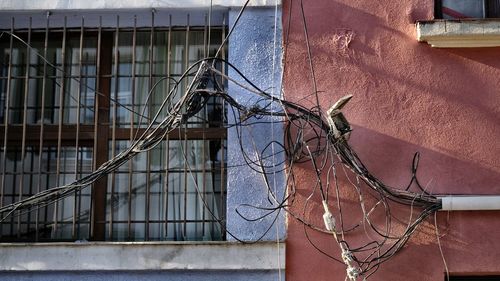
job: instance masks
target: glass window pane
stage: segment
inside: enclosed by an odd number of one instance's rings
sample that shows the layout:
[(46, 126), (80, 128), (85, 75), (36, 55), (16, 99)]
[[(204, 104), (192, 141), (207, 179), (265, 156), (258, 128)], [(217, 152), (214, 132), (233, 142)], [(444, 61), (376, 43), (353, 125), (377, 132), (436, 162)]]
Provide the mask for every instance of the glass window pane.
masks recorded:
[[(56, 147), (44, 147), (41, 154), (37, 147), (27, 146), (23, 156), (21, 148), (14, 148), (7, 151), (5, 170), (6, 178), (2, 204), (6, 205), (29, 197), (41, 191), (67, 184), (87, 175), (91, 172), (91, 162), (92, 148), (86, 147), (80, 147), (77, 154), (74, 147), (62, 147), (59, 155)], [(37, 209), (28, 209), (29, 213), (23, 212), (21, 216), (13, 216), (13, 220), (2, 221), (2, 235), (0, 241), (6, 241), (24, 239), (31, 240), (58, 239), (62, 240), (71, 239), (88, 239), (88, 232), (90, 205), (90, 189), (87, 188), (54, 203)], [(75, 215), (77, 219), (73, 220)]]
[[(164, 142), (147, 153), (139, 154), (128, 164), (124, 165), (108, 179), (108, 205), (112, 206), (108, 213), (108, 218), (112, 209), (113, 224), (107, 226), (113, 228), (111, 240), (127, 240), (129, 220), (131, 222), (130, 239), (135, 240), (147, 239), (152, 240), (219, 240), (223, 238), (222, 229), (219, 223), (225, 210), (225, 206), (223, 202), (222, 173), (220, 160), (209, 155), (218, 155), (211, 150), (219, 151), (222, 149), (220, 141), (185, 140), (177, 141)], [(124, 150), (129, 141), (118, 141), (116, 146), (117, 152)], [(148, 236), (140, 230), (134, 228), (147, 226), (149, 230)], [(126, 169), (131, 169), (134, 173), (128, 174)]]
[(484, 1), (480, 0), (442, 0), (442, 11), (444, 19), (465, 18), (481, 18), (485, 17), (484, 5)]

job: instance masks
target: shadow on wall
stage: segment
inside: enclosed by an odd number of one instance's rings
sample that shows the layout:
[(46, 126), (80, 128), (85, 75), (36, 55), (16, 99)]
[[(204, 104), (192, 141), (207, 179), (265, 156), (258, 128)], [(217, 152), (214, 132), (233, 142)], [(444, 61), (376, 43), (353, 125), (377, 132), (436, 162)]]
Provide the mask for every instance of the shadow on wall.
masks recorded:
[(412, 159), (415, 152), (420, 152), (420, 159), (417, 174), (420, 183), (432, 193), (437, 194), (500, 194), (500, 171), (491, 169), (484, 166), (471, 155), (470, 161), (466, 161), (444, 153), (419, 146), (409, 142), (400, 140), (373, 130), (353, 125), (353, 132), (350, 141), (356, 151), (369, 170), (377, 177), (386, 183), (394, 187), (406, 187), (411, 177), (411, 171)]
[[(497, 92), (500, 87), (500, 59), (497, 55), (499, 48), (468, 49), (453, 50), (449, 49), (435, 49), (424, 43), (418, 43), (413, 34), (401, 32), (402, 28), (410, 27), (414, 30), (413, 24), (405, 22), (403, 26), (392, 28), (386, 20), (387, 16), (345, 5), (337, 2), (317, 6), (311, 5), (305, 6), (313, 57), (321, 104), (325, 110), (339, 97), (349, 93), (355, 96), (346, 110), (352, 122), (412, 143), (420, 144), (465, 162), (471, 161), (473, 168), (477, 165), (496, 171), (500, 168), (500, 159), (488, 151), (500, 151), (500, 127), (498, 123), (500, 116), (500, 99)], [(292, 17), (291, 35), (285, 76), (286, 98), (308, 106), (314, 106), (311, 79), (309, 72), (304, 37), (299, 16), (299, 6), (295, 4)], [(333, 14), (328, 21), (313, 20), (324, 15), (324, 9), (331, 9)], [(451, 170), (456, 170), (457, 164), (452, 164)], [(455, 176), (445, 171), (444, 176)]]
[[(354, 126), (350, 141), (360, 158), (371, 172), (385, 183), (396, 188), (405, 188), (411, 179), (411, 163), (415, 151), (421, 152), (418, 174), (420, 182), (430, 192), (436, 194), (500, 194), (500, 172), (475, 163), (473, 158), (469, 161), (464, 161), (453, 156), (429, 149), (362, 127)], [(438, 224), (444, 254), (450, 270), (460, 270), (464, 272), (488, 272), (498, 268), (496, 253), (497, 236), (484, 234), (500, 228), (497, 212), (437, 212)], [(317, 280), (344, 280), (345, 265), (323, 255), (313, 248), (312, 244), (338, 260), (340, 256), (339, 249), (330, 234), (317, 232), (306, 227), (296, 220), (289, 218), (289, 235), (287, 241), (287, 268), (296, 268), (287, 273), (287, 280), (307, 280), (311, 275)], [(369, 280), (401, 280), (401, 276), (420, 276), (412, 280), (435, 280), (444, 273), (444, 266), (438, 249), (433, 215), (420, 224), (404, 249), (381, 266), (379, 271)], [(322, 209), (320, 196), (311, 181), (316, 176), (307, 164), (295, 166), (297, 185), (296, 199), (292, 207), (292, 212), (303, 217), (311, 224), (322, 228)], [(345, 228), (349, 229), (356, 225), (362, 216), (355, 192), (338, 166), (341, 197)], [(391, 213), (394, 217), (392, 227), (393, 234), (404, 232), (411, 211), (411, 207), (391, 204)], [(346, 241), (353, 247), (363, 245), (378, 236), (370, 230), (366, 237), (366, 230), (360, 225), (355, 231), (346, 233)], [(372, 221), (379, 226), (385, 217), (384, 209), (381, 207), (370, 215)], [(329, 199), (334, 215), (339, 223), (335, 194), (332, 189)], [(366, 185), (362, 186), (368, 209), (375, 202), (368, 191)], [(414, 215), (420, 211), (415, 210)]]
[[(491, 230), (500, 228), (500, 220), (498, 220), (498, 212), (464, 211), (462, 212), (438, 212), (437, 217), (442, 252), (448, 268), (449, 272), (465, 273), (498, 274), (499, 270), (497, 245), (498, 241), (497, 236), (484, 233), (491, 233)], [(376, 276), (382, 277), (381, 280), (401, 280), (394, 277), (403, 272), (407, 272), (408, 276), (422, 276), (419, 280), (445, 280), (445, 268), (437, 242), (433, 216), (419, 226), (418, 230), (410, 240), (406, 249), (382, 266)], [(417, 260), (419, 266), (414, 266)], [(430, 243), (421, 243), (426, 241)]]

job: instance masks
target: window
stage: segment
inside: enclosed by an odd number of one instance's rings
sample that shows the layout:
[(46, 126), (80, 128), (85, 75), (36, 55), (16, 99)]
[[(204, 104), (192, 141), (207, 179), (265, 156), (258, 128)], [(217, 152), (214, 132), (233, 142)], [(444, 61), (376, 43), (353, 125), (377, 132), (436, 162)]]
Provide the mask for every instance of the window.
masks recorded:
[[(33, 28), (30, 17), (28, 28), (16, 28), (15, 19), (7, 30), (16, 36), (3, 35), (0, 40), (0, 205), (6, 205), (53, 187), (67, 184), (88, 174), (124, 149), (148, 125), (148, 121), (156, 112), (175, 80), (195, 61), (214, 54), (226, 33), (223, 23), (201, 26), (189, 26), (189, 14), (183, 27), (154, 26), (154, 11), (149, 26), (138, 26), (136, 16), (131, 25), (119, 25), (120, 17), (114, 17), (117, 26), (111, 27), (100, 25), (87, 27), (82, 16), (80, 26), (55, 26), (47, 20), (46, 28)], [(96, 181), (92, 186), (54, 203), (9, 218), (1, 223), (0, 241), (71, 241), (84, 239), (118, 241), (185, 240), (225, 240), (224, 222), (225, 216), (225, 108), (222, 100), (213, 97), (203, 110), (188, 120), (187, 124), (170, 134), (153, 150), (140, 154), (114, 172)], [(175, 98), (180, 97), (189, 81), (182, 81)], [(146, 104), (149, 91), (152, 96)], [(16, 37), (27, 43), (30, 49)]]
[(436, 6), (435, 17), (441, 19), (453, 19), (476, 18), (496, 18), (500, 17), (500, 0), (436, 0), (435, 2)]

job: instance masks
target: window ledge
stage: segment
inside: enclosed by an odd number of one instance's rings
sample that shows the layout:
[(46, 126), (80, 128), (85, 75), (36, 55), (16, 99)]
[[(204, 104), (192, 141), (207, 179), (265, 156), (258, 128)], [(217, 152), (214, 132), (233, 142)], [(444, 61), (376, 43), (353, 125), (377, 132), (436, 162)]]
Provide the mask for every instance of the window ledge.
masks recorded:
[[(224, 242), (196, 242), (192, 243), (160, 242), (86, 242), (84, 243), (6, 243), (0, 244), (0, 271), (84, 271), (109, 270), (113, 271), (124, 270), (270, 270), (285, 269), (285, 246), (283, 242), (279, 244), (267, 242), (247, 244)], [(280, 258), (276, 258), (278, 253)]]
[(440, 48), (464, 48), (487, 47), (495, 47), (500, 46), (500, 19), (491, 19), (487, 20), (483, 19), (474, 19), (470, 20), (443, 20), (419, 21), (416, 23), (417, 35), (417, 40), (420, 42), (426, 42), (433, 47)]

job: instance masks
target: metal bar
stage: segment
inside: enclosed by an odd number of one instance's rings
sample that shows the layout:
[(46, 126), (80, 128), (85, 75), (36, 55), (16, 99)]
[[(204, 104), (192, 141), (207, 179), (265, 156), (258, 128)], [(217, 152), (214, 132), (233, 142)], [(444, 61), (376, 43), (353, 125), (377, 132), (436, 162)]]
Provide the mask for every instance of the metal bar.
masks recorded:
[(208, 57), (208, 50), (207, 37), (208, 21), (206, 13), (204, 19), (205, 20), (205, 24), (203, 30), (203, 56), (204, 58)]
[[(202, 209), (202, 231), (203, 237), (205, 234), (205, 224), (206, 208), (204, 203), (206, 202), (206, 173), (205, 164), (207, 160), (205, 156), (206, 154), (205, 145), (206, 147), (206, 139), (205, 135), (206, 129), (208, 124), (204, 123), (203, 126), (204, 128), (202, 136), (202, 162), (201, 160), (202, 166), (202, 195), (201, 193), (202, 203), (201, 205)], [(203, 44), (204, 48), (204, 57), (208, 57), (209, 48), (209, 44), (207, 38), (210, 33), (209, 28), (210, 30), (210, 23), (207, 22), (207, 16), (205, 16), (205, 25), (203, 38), (204, 40)], [(204, 107), (204, 115), (205, 120), (209, 121), (206, 107)], [(208, 28), (208, 34), (206, 33)], [(210, 18), (210, 14), (208, 17)], [(213, 190), (213, 185), (212, 188)]]
[[(86, 216), (80, 217), (82, 206), (82, 196), (83, 192), (81, 190), (76, 193), (75, 194), (75, 204), (76, 206), (74, 210), (75, 213), (74, 218), (76, 217), (78, 219), (73, 221), (73, 226), (76, 226), (76, 230), (75, 228), (73, 232), (74, 239), (78, 239), (80, 236), (81, 231), (82, 219)], [(86, 150), (81, 150), (82, 155), (79, 156), (79, 163), (77, 164), (80, 168), (79, 175), (81, 176), (83, 173), (83, 153), (85, 153), (87, 148), (84, 149)], [(76, 153), (80, 154), (79, 150)]]
[[(8, 129), (9, 134), (8, 143), (18, 146), (22, 139), (22, 132), (23, 128), (22, 125), (10, 125), (7, 127), (3, 125), (0, 125), (0, 132), (3, 133), (6, 127)], [(39, 144), (39, 138), (42, 130), (41, 125), (26, 125), (26, 144), (35, 145)], [(77, 125), (75, 124), (64, 124), (60, 127), (62, 128), (61, 137), (61, 142), (64, 144), (68, 144), (75, 145), (74, 139)], [(59, 125), (44, 125), (43, 130), (44, 142), (57, 144), (59, 132)], [(93, 141), (93, 125), (80, 125), (80, 142), (84, 142)], [(4, 135), (0, 136), (0, 140), (4, 141)]]
[[(118, 102), (118, 92), (119, 82), (118, 84), (119, 74), (118, 76), (119, 69), (118, 65), (119, 61), (119, 54), (118, 50), (119, 48), (119, 15), (116, 16), (117, 23), (115, 33), (114, 59), (114, 100)], [(109, 217), (108, 234), (110, 239), (114, 238), (113, 237), (113, 215), (114, 211), (113, 200), (115, 190), (116, 176), (113, 171), (111, 174), (111, 190), (110, 199), (111, 197), (109, 208)], [(118, 105), (114, 101), (113, 103), (112, 129), (111, 152), (113, 159), (116, 154), (116, 129), (117, 109)]]
[(169, 204), (168, 205), (169, 193), (168, 195), (169, 189), (169, 161), (170, 155), (169, 151), (170, 147), (170, 141), (168, 137), (168, 135), (165, 142), (165, 167), (164, 188), (164, 200), (163, 205), (164, 221), (163, 219), (164, 227), (164, 237), (168, 237), (168, 214), (169, 214), (168, 210)]
[[(66, 39), (67, 31), (66, 27), (67, 21), (67, 17), (64, 17), (63, 37), (62, 41), (61, 52), (61, 70), (62, 68), (61, 77), (60, 89), (59, 104), (58, 135), (57, 151), (56, 168), (56, 185), (60, 187), (60, 172), (61, 166), (60, 162), (61, 158), (61, 145), (62, 137), (61, 139), (63, 121), (64, 109), (65, 80), (66, 62), (65, 58), (66, 54)], [(54, 237), (56, 233), (58, 225), (57, 226), (58, 220), (57, 216), (59, 204), (58, 200), (54, 204), (53, 224), (52, 233), (52, 237)]]
[[(51, 167), (52, 165), (53, 159), (50, 157), (53, 155), (51, 155), (54, 149), (53, 147), (48, 147), (46, 148), (47, 152), (47, 167)], [(45, 208), (44, 211), (42, 225), (46, 225), (51, 223), (48, 218), (49, 216), (48, 208)], [(45, 182), (45, 186), (48, 187), (50, 186), (50, 179), (47, 175)], [(47, 173), (50, 169), (51, 168), (47, 168)]]
[(205, 150), (206, 142), (204, 138), (201, 142), (202, 142), (202, 162), (201, 160), (202, 167), (202, 190), (201, 199), (202, 201), (200, 207), (201, 205), (202, 211), (202, 231), (203, 237), (205, 234), (205, 221), (206, 209), (204, 203), (205, 201), (206, 203), (206, 169), (205, 164), (207, 160), (206, 159), (206, 148)]
[[(79, 180), (79, 145), (80, 123), (80, 116), (81, 94), (81, 87), (79, 84), (77, 94), (77, 110), (76, 117), (75, 150), (75, 168), (74, 172), (75, 180)], [(78, 81), (81, 82), (82, 80), (82, 70), (83, 50), (84, 28), (84, 19), (82, 16), (81, 23), (80, 33), (79, 52), (78, 70), (79, 76)], [(76, 228), (77, 218), (79, 215), (77, 208), (78, 202), (81, 195), (81, 191), (79, 191), (74, 193), (74, 200), (72, 222), (72, 238), (76, 240)]]
[[(220, 179), (221, 185), (220, 194), (221, 198), (220, 203), (221, 201), (220, 208), (219, 217), (221, 224), (220, 230), (222, 239), (226, 240), (225, 224), (226, 220), (226, 206), (225, 201), (226, 203), (225, 189), (226, 181), (225, 177), (226, 173), (225, 168), (225, 144), (226, 136), (223, 137), (225, 138), (221, 138), (221, 155), (220, 160), (221, 166), (220, 175), (221, 181)], [(226, 36), (225, 31), (226, 22), (226, 18), (224, 15), (223, 19), (223, 23), (222, 34), (221, 42), (224, 42)], [(224, 114), (222, 119), (224, 123), (225, 122), (224, 118), (226, 110), (224, 101), (222, 101), (222, 109), (221, 114)], [(222, 58), (226, 58), (226, 48), (223, 48), (221, 52)], [(221, 68), (222, 74), (226, 72), (225, 68), (225, 64), (221, 64)]]
[[(132, 43), (132, 78), (131, 93), (132, 97), (131, 98), (132, 108), (135, 112), (135, 91), (136, 79), (135, 75), (136, 71), (136, 51), (137, 29), (137, 16), (134, 16), (134, 25)], [(127, 213), (128, 211), (127, 230), (127, 239), (130, 240), (131, 238), (131, 225), (132, 203), (132, 194), (133, 166), (133, 162), (129, 160), (129, 164), (128, 199), (128, 208)], [(134, 119), (135, 117), (133, 113), (130, 116), (130, 143), (132, 143), (134, 136)], [(140, 124), (138, 124), (138, 128), (140, 128)], [(140, 105), (137, 107), (140, 108)]]
[(220, 174), (220, 182), (221, 186), (220, 193), (221, 201), (220, 199), (221, 204), (220, 208), (219, 219), (221, 223), (222, 224), (220, 228), (221, 232), (221, 236), (224, 241), (226, 238), (226, 233), (224, 232), (226, 219), (226, 189), (225, 191), (226, 183), (225, 158), (225, 150), (226, 142), (225, 144), (226, 139), (225, 138), (221, 138), (221, 156), (220, 163), (221, 161)]
[[(34, 194), (33, 192), (33, 188), (34, 184), (33, 183), (34, 173), (29, 173), (29, 187), (28, 196), (32, 196)], [(34, 151), (33, 147), (31, 147), (30, 152), (30, 164), (29, 171), (33, 171), (34, 169), (35, 160)], [(27, 215), (27, 222), (25, 223), (27, 226), (27, 231), (29, 234), (32, 221), (32, 212), (29, 212)]]
[[(81, 76), (79, 81), (81, 85), (88, 85), (88, 78), (95, 78), (94, 76), (90, 76), (88, 75), (89, 71), (89, 66), (88, 68), (87, 64), (89, 64), (89, 55), (87, 51), (82, 59), (86, 62), (86, 64), (85, 68), (83, 68), (84, 74), (80, 73)], [(85, 88), (83, 92), (83, 98), (84, 102), (83, 109), (84, 122), (86, 123), (87, 122), (86, 118), (87, 114), (88, 111), (92, 112), (94, 111), (87, 107), (91, 107), (91, 106), (87, 104), (88, 97), (88, 93), (89, 89)]]
[[(146, 186), (146, 200), (145, 218), (146, 216), (145, 223), (145, 239), (149, 241), (149, 232), (150, 202), (151, 174), (150, 170), (151, 162), (151, 151), (147, 151), (147, 163)], [(154, 30), (155, 11), (153, 8), (151, 15), (150, 45), (149, 48), (149, 75), (148, 92), (152, 90), (153, 80), (152, 76), (154, 71)], [(154, 97), (151, 101), (150, 109), (148, 112), (148, 117), (151, 118), (155, 103), (154, 104)]]
[[(169, 156), (170, 144), (170, 139), (167, 134), (166, 141), (166, 161), (165, 166), (166, 164), (165, 171), (165, 199), (164, 203), (165, 221), (164, 219), (165, 224), (164, 229), (165, 227), (165, 237), (168, 237), (168, 217), (169, 213), (168, 210), (169, 206), (168, 202), (169, 196), (169, 164), (170, 154)], [(171, 35), (172, 27), (171, 29), (172, 21), (172, 17), (169, 13), (169, 28), (167, 34), (167, 48), (166, 69), (166, 73), (167, 77), (170, 77), (170, 72), (171, 50)], [(167, 93), (170, 93), (171, 88), (170, 87), (170, 81), (168, 81), (167, 86)]]
[(187, 138), (184, 138), (183, 142), (183, 146), (184, 146), (182, 150), (184, 154), (183, 158), (184, 162), (184, 167), (183, 171), (184, 179), (184, 193), (183, 191), (184, 196), (183, 215), (183, 223), (182, 227), (183, 231), (183, 239), (186, 240), (187, 238), (187, 222), (186, 224), (187, 216), (187, 187), (188, 175), (187, 171), (188, 167), (187, 162), (187, 158), (186, 156), (188, 152), (187, 151), (188, 147), (187, 142)]
[[(39, 144), (38, 148), (39, 153), (38, 162), (38, 178), (37, 182), (36, 193), (41, 192), (42, 180), (42, 171), (44, 136), (44, 129), (45, 105), (45, 101), (47, 77), (47, 64), (46, 60), (43, 60), (43, 74), (42, 83), (41, 104), (40, 119)], [(49, 31), (50, 13), (47, 13), (47, 18), (45, 31), (44, 46), (44, 50), (43, 57), (47, 59), (48, 41)], [(39, 237), (39, 208), (36, 208), (35, 219), (35, 241), (38, 241)]]
[[(5, 126), (4, 135), (3, 145), (2, 164), (3, 162), (2, 171), (2, 175), (5, 175), (6, 169), (6, 161), (8, 138), (8, 129), (10, 110), (10, 96), (11, 88), (12, 66), (12, 62), (13, 40), (13, 35), (10, 36), (9, 51), (9, 61), (7, 75), (7, 85), (5, 103), (4, 128)], [(0, 206), (3, 206), (6, 181), (5, 176), (2, 176), (1, 190), (0, 195)], [(11, 17), (11, 34), (14, 34), (14, 30), (15, 22), (14, 17)], [(0, 235), (2, 234), (0, 231)]]
[[(187, 222), (186, 224), (187, 216), (187, 198), (188, 190), (187, 192), (188, 172), (188, 166), (186, 154), (187, 155), (189, 154), (188, 149), (187, 135), (184, 135), (184, 150), (183, 148), (184, 156), (184, 216), (183, 231), (184, 239), (188, 238), (187, 237)], [(186, 34), (185, 39), (185, 68), (183, 69), (188, 69), (189, 65), (189, 34), (190, 28), (189, 24), (190, 20), (189, 18), (189, 14), (187, 14)], [(186, 122), (189, 123), (189, 121)], [(182, 89), (185, 90), (187, 89)], [(186, 126), (187, 128), (187, 123)]]
[[(101, 55), (102, 33), (102, 15), (99, 18), (99, 26), (97, 40), (96, 65), (96, 91), (94, 99), (94, 138), (92, 166), (92, 170), (95, 171), (99, 167), (97, 162), (99, 122), (99, 110), (98, 110), (100, 106), (99, 101), (99, 96), (97, 92), (100, 91), (101, 65)], [(95, 199), (97, 192), (98, 185), (96, 183), (92, 186), (91, 201), (91, 216), (90, 237), (92, 238), (97, 235), (96, 229), (97, 225), (95, 221), (96, 214), (96, 210), (100, 208), (96, 205)]]
[(208, 41), (207, 47), (207, 51), (206, 56), (210, 56), (209, 51), (210, 53), (211, 37), (211, 30), (212, 12), (212, 6), (211, 4), (209, 8), (208, 21), (208, 37), (207, 41)]
[[(16, 177), (18, 173), (17, 169), (17, 165), (14, 166), (14, 171), (13, 176), (14, 174), (13, 180), (13, 184), (11, 189), (13, 194), (12, 199), (13, 197), (12, 201), (14, 201), (15, 195), (15, 187)], [(11, 216), (10, 221), (10, 236), (13, 236), (14, 234), (14, 216)], [(17, 147), (14, 151), (15, 160), (16, 159), (18, 159), (18, 151)]]
[[(31, 33), (32, 19), (30, 16), (29, 20), (28, 35), (26, 51), (26, 59), (24, 83), (23, 110), (22, 132), (21, 151), (21, 169), (20, 174), (19, 189), (18, 200), (21, 201), (23, 197), (24, 178), (25, 162), (24, 160), (26, 152), (26, 135), (27, 113), (28, 96), (29, 92), (30, 68), (31, 44)], [(19, 238), (21, 235), (21, 216), (17, 216), (17, 237)]]
[[(92, 138), (92, 140), (85, 139), (82, 135), (82, 125), (80, 125), (79, 142), (84, 142), (88, 144), (86, 149), (90, 149), (87, 147), (92, 147), (94, 142), (94, 130), (95, 130), (93, 125), (85, 125), (85, 127), (88, 127), (88, 131), (86, 134)], [(96, 74), (89, 76), (89, 64), (95, 63), (95, 61), (91, 63), (89, 59), (89, 54), (90, 53), (86, 52), (84, 61), (86, 62), (86, 66), (84, 67), (84, 71), (83, 80), (80, 80), (80, 83), (84, 85), (88, 85), (88, 78), (92, 78), (96, 79)], [(84, 99), (85, 103), (83, 108), (84, 122), (87, 123), (88, 121), (86, 120), (87, 112), (95, 113), (95, 107), (94, 110), (90, 109), (91, 105), (87, 105), (87, 101), (89, 96), (89, 89), (85, 87), (84, 95)], [(78, 205), (78, 213), (79, 217), (78, 222), (78, 233), (81, 237), (81, 226), (83, 218), (86, 218), (80, 216), (82, 207), (82, 197), (83, 192), (81, 190), (78, 197), (79, 202)], [(87, 211), (86, 223), (90, 225), (91, 214), (91, 208)], [(92, 155), (91, 161), (94, 161), (93, 149), (91, 149)], [(83, 167), (83, 164), (79, 167)], [(83, 171), (79, 173), (83, 174)], [(83, 236), (87, 238), (89, 236)], [(97, 46), (93, 46), (94, 48)], [(95, 101), (95, 97), (93, 100)]]

